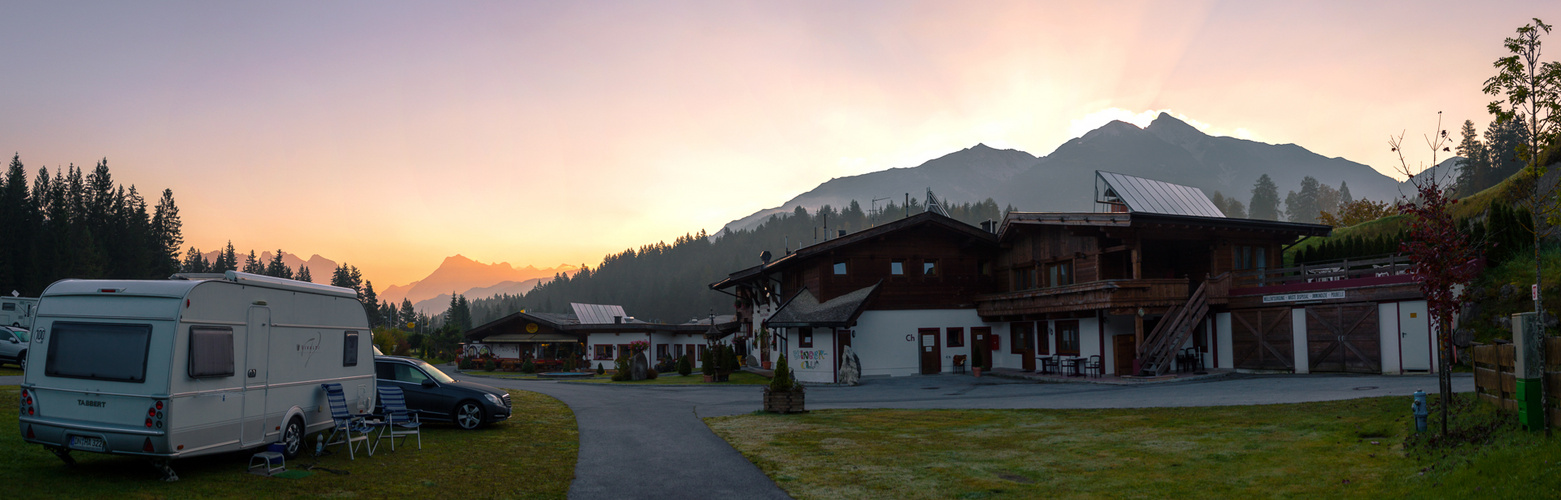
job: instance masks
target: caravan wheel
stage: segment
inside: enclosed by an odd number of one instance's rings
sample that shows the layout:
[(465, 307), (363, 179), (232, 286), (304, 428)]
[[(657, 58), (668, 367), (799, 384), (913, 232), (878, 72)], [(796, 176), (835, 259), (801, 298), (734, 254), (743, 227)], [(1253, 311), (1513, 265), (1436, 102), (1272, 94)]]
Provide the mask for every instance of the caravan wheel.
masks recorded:
[(284, 445), (284, 452), (283, 454), (286, 459), (293, 459), (299, 456), (303, 445), (304, 425), (301, 419), (295, 416), (288, 423), (283, 432), (282, 441)]

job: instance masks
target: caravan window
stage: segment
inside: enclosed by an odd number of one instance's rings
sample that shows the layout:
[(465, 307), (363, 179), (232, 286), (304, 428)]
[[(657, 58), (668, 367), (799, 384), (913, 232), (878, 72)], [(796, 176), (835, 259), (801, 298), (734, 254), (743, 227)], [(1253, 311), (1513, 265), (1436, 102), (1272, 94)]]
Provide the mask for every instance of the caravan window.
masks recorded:
[(149, 343), (152, 326), (144, 324), (114, 324), (55, 322), (49, 336), (49, 348), (46, 360), (46, 376), (144, 383)]
[(231, 327), (191, 326), (190, 330), (188, 374), (191, 378), (226, 377), (235, 375), (234, 350), (234, 337)]
[(344, 349), (343, 366), (356, 366), (358, 363), (358, 333), (354, 331), (346, 331), (344, 339)]
[(0, 305), (0, 310), (7, 311), (16, 311), (16, 303), (4, 303)]

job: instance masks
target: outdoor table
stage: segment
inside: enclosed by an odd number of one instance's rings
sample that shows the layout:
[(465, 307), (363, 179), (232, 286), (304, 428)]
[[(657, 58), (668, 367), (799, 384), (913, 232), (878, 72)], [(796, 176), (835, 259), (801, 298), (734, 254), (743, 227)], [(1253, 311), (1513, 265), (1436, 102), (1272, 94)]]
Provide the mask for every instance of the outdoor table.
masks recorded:
[(1047, 355), (1049, 356), (1039, 356), (1040, 364), (1040, 369), (1039, 373), (1046, 374), (1055, 374), (1059, 372), (1059, 362), (1057, 356)]
[(1080, 357), (1062, 357), (1061, 362), (1062, 368), (1066, 371), (1068, 371), (1067, 376), (1082, 376), (1080, 369), (1080, 364), (1086, 358)]

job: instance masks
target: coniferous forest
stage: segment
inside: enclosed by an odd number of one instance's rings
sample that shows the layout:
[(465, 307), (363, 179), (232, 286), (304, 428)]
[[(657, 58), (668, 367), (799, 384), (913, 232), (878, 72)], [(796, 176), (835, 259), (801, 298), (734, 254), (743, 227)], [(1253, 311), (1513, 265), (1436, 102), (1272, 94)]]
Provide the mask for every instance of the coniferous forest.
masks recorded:
[[(570, 302), (623, 305), (627, 313), (641, 320), (676, 323), (705, 318), (710, 314), (731, 314), (732, 297), (709, 290), (708, 285), (726, 277), (729, 273), (761, 264), (759, 255), (766, 250), (777, 258), (800, 247), (811, 245), (840, 230), (852, 233), (925, 211), (921, 203), (913, 197), (907, 206), (891, 204), (875, 211), (865, 210), (855, 201), (841, 210), (827, 205), (812, 213), (800, 206), (787, 216), (775, 215), (753, 230), (727, 231), (712, 239), (705, 231), (681, 236), (671, 244), (660, 242), (607, 255), (595, 269), (584, 265), (573, 275), (560, 274), (523, 296), (505, 295), (469, 301), (470, 325), (477, 326), (518, 311), (568, 313)], [(952, 218), (974, 225), (986, 220), (1001, 221), (1007, 211), (990, 198), (978, 203), (944, 204), (944, 208)]]
[(133, 184), (127, 188), (112, 178), (106, 158), (100, 161), (87, 173), (73, 164), (66, 168), (39, 168), (31, 181), (18, 153), (14, 155), (0, 184), (0, 232), (6, 239), (0, 254), (0, 293), (15, 291), (21, 295), (35, 297), (56, 280), (70, 278), (162, 279), (178, 271), (180, 264), (181, 222), (171, 189), (164, 189), (154, 204), (149, 202)]

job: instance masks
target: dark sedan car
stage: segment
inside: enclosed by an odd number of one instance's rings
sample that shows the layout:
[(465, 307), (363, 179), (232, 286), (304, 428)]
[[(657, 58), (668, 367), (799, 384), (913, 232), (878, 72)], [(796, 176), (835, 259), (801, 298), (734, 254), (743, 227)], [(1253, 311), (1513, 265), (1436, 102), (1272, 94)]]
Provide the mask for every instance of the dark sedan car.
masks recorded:
[(511, 414), (511, 399), (507, 392), (487, 385), (453, 379), (428, 363), (416, 358), (393, 356), (376, 356), (375, 363), (378, 384), (400, 387), (404, 393), (408, 408), (419, 411), (422, 421), (450, 421), (464, 429), (474, 429), (483, 425), (508, 419)]

